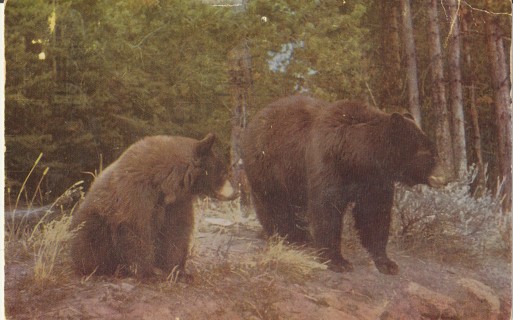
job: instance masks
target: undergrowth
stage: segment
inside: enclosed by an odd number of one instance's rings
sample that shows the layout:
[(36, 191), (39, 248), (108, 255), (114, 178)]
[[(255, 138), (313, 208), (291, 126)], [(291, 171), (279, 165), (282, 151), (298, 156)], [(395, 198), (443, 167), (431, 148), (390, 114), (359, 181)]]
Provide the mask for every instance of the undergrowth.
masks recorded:
[[(317, 251), (306, 246), (300, 246), (288, 243), (285, 239), (275, 235), (263, 242), (256, 240), (252, 242), (243, 250), (245, 254), (239, 255), (241, 248), (234, 250), (235, 238), (241, 236), (246, 239), (248, 232), (256, 234), (260, 232), (261, 228), (255, 216), (244, 217), (238, 201), (219, 202), (206, 199), (197, 203), (197, 232), (214, 232), (211, 242), (212, 247), (217, 248), (210, 252), (223, 268), (216, 270), (221, 273), (226, 272), (239, 275), (250, 282), (253, 277), (258, 278), (265, 274), (285, 277), (294, 281), (299, 281), (314, 274), (317, 270), (327, 270), (327, 264), (321, 261)], [(191, 257), (204, 255), (206, 251), (193, 246)]]
[[(391, 232), (391, 239), (406, 249), (416, 250), (425, 249), (435, 253), (439, 256), (461, 254), (480, 257), (491, 253), (507, 255), (511, 251), (510, 238), (511, 222), (509, 216), (501, 213), (501, 202), (497, 194), (487, 190), (481, 190), (480, 195), (473, 195), (470, 186), (476, 176), (476, 170), (470, 170), (468, 177), (462, 181), (452, 183), (443, 188), (437, 189), (421, 186), (409, 188), (399, 186), (396, 191)], [(59, 199), (69, 197), (66, 193), (49, 206), (46, 212), (37, 223), (29, 225), (26, 219), (18, 220), (14, 219), (21, 198), (30, 201), (26, 204), (31, 208), (38, 196), (42, 194), (40, 186), (49, 169), (45, 169), (39, 180), (38, 187), (31, 196), (22, 185), (11, 212), (12, 219), (6, 219), (6, 242), (21, 244), (25, 255), (34, 260), (33, 279), (38, 288), (55, 282), (70, 273), (70, 265), (66, 247), (78, 230), (69, 230), (73, 208), (66, 210), (60, 204)], [(311, 249), (287, 244), (285, 240), (276, 236), (269, 239), (260, 247), (250, 249), (243, 259), (234, 259), (230, 256), (232, 243), (230, 238), (214, 252), (219, 263), (219, 271), (244, 275), (248, 280), (266, 274), (278, 275), (291, 279), (299, 279), (307, 277), (319, 270), (327, 270), (327, 265), (321, 262), (316, 252)], [(239, 235), (242, 229), (262, 230), (254, 216), (247, 217), (243, 215), (238, 201), (226, 202), (213, 201), (208, 198), (201, 198), (196, 205), (198, 222), (195, 233), (214, 233), (218, 236), (229, 234), (233, 237)], [(198, 254), (195, 242), (196, 237), (192, 237), (191, 259), (194, 264), (194, 256)], [(177, 274), (171, 273), (165, 281), (172, 285), (177, 279)], [(40, 160), (41, 156), (36, 160), (25, 181), (29, 179)], [(355, 231), (350, 229), (349, 239), (357, 239)], [(79, 188), (82, 182), (78, 182), (66, 192)], [(216, 268), (211, 267), (198, 267), (199, 272)], [(207, 226), (204, 219), (209, 219), (214, 222)], [(8, 254), (8, 261), (14, 259)], [(344, 241), (349, 237), (345, 234)], [(211, 218), (204, 218), (205, 214)]]
[[(27, 182), (31, 178), (43, 155), (40, 154), (27, 175), (17, 195), (14, 204), (8, 203), (8, 211), (5, 218), (5, 240), (7, 252), (6, 263), (13, 263), (20, 259), (33, 259), (33, 271), (30, 275), (36, 287), (40, 289), (51, 283), (62, 280), (64, 276), (70, 273), (70, 266), (66, 249), (69, 242), (75, 235), (78, 229), (70, 230), (70, 226), (73, 210), (77, 204), (76, 198), (82, 195), (82, 181), (77, 182), (69, 188), (50, 205), (39, 207), (35, 206), (37, 201), (42, 201), (42, 194), (41, 185), (50, 168), (45, 168), (38, 180), (37, 186), (32, 195), (25, 187)], [(38, 206), (43, 203), (38, 202)], [(10, 199), (9, 190), (7, 191)]]
[(256, 259), (258, 265), (262, 267), (277, 271), (283, 274), (286, 274), (292, 277), (299, 277), (308, 276), (319, 270), (327, 270), (327, 263), (321, 262), (318, 253), (307, 248), (293, 245), (286, 243), (285, 239), (281, 238), (278, 236), (272, 236), (268, 241), (267, 246)]
[(43, 287), (48, 284), (54, 283), (62, 279), (70, 274), (71, 270), (67, 251), (68, 243), (73, 239), (79, 229), (77, 228), (70, 230), (72, 214), (64, 214), (61, 219), (49, 222), (40, 228), (36, 228), (30, 236), (28, 240), (34, 259), (34, 273), (33, 275), (35, 284), (39, 287)]
[(396, 191), (394, 209), (394, 222), (392, 228), (392, 236), (407, 249), (428, 249), (441, 256), (448, 254), (463, 254), (476, 257), (492, 254), (507, 255), (511, 250), (510, 234), (511, 222), (509, 215), (502, 213), (499, 192), (493, 193), (489, 190), (483, 190), (477, 195), (472, 194), (470, 186), (476, 177), (477, 171), (472, 167), (466, 178), (461, 181), (451, 183), (443, 188), (438, 189), (425, 186), (410, 188), (399, 186)]
[[(19, 215), (22, 198), (24, 199), (23, 203), (25, 204), (27, 214), (34, 205), (37, 195), (40, 195), (38, 200), (42, 200), (41, 184), (45, 176), (46, 176), (50, 168), (46, 167), (38, 181), (37, 186), (32, 195), (29, 195), (29, 192), (26, 188), (27, 182), (31, 177), (39, 163), (43, 155), (42, 152), (35, 161), (29, 172), (25, 178), (17, 194), (13, 205), (11, 198), (11, 191), (10, 187), (6, 187), (7, 191), (6, 197), (7, 201), (7, 208), (11, 214), (4, 218), (6, 231), (6, 241), (11, 241), (18, 238), (21, 238), (26, 229), (26, 221), (28, 214)], [(22, 216), (18, 220), (17, 216)]]

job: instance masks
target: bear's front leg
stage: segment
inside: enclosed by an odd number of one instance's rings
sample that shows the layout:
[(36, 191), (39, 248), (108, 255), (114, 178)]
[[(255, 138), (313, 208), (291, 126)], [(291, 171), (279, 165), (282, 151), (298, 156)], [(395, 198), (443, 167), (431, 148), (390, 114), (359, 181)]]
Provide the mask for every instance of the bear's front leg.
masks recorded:
[(83, 275), (89, 275), (93, 274), (97, 275), (110, 274), (114, 273), (118, 264), (113, 244), (111, 231), (104, 217), (92, 212), (83, 209), (77, 213), (72, 222), (71, 230), (80, 227), (76, 236), (72, 241), (71, 250), (71, 255), (77, 271)]
[(193, 277), (185, 271), (185, 267), (194, 226), (194, 216), (192, 200), (184, 200), (171, 205), (167, 205), (165, 209), (165, 215), (163, 221), (163, 225), (161, 226), (157, 241), (157, 266), (160, 268), (169, 276), (171, 272), (178, 272), (178, 278), (183, 281), (188, 282), (193, 282)]
[(137, 228), (136, 226), (126, 223), (122, 223), (117, 227), (115, 243), (116, 250), (119, 257), (120, 267), (139, 278), (144, 278), (152, 276), (154, 273), (155, 258), (154, 233), (149, 223), (144, 227)]
[(340, 201), (339, 188), (333, 187), (323, 188), (311, 188), (309, 193), (308, 214), (308, 218), (313, 240), (314, 246), (322, 250), (322, 256), (329, 261), (329, 268), (337, 272), (345, 272), (354, 270), (352, 264), (343, 257), (341, 253), (341, 234), (343, 215), (347, 202)]
[(362, 186), (357, 192), (354, 210), (355, 225), (360, 237), (362, 245), (368, 250), (379, 272), (386, 274), (394, 275), (398, 273), (399, 269), (397, 264), (388, 257), (386, 250), (389, 234), (391, 218), (391, 209), (393, 204), (394, 188), (393, 183), (377, 183), (375, 184)]

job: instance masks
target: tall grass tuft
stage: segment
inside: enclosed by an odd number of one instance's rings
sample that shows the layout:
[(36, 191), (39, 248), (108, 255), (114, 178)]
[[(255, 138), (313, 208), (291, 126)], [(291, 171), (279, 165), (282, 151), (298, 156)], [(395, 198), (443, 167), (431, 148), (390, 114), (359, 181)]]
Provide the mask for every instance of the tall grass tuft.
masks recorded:
[(29, 194), (26, 185), (33, 175), (43, 156), (41, 152), (25, 178), (13, 204), (10, 200), (10, 189), (8, 189), (8, 206), (9, 212), (5, 220), (7, 233), (5, 235), (8, 263), (15, 261), (19, 257), (34, 258), (34, 268), (33, 279), (37, 288), (41, 288), (50, 283), (55, 281), (70, 272), (68, 260), (69, 258), (66, 248), (71, 239), (75, 236), (78, 229), (70, 230), (72, 214), (77, 198), (82, 195), (82, 180), (76, 183), (69, 188), (50, 205), (36, 208), (35, 203), (39, 200), (42, 205), (42, 196), (41, 185), (50, 168), (45, 168), (39, 179), (33, 194)]
[(64, 214), (61, 219), (52, 221), (36, 227), (28, 239), (28, 243), (32, 248), (34, 260), (34, 282), (40, 288), (61, 278), (69, 273), (69, 264), (65, 263), (67, 256), (67, 244), (75, 237), (77, 232), (80, 227), (71, 230), (70, 227), (72, 218), (72, 214)]
[(274, 236), (267, 240), (269, 241), (266, 248), (257, 259), (257, 263), (262, 266), (275, 270), (283, 274), (293, 277), (301, 277), (308, 276), (317, 270), (326, 270), (328, 265), (322, 261), (321, 263), (317, 253), (302, 247), (291, 245), (286, 243), (285, 239), (278, 236)]
[[(48, 166), (45, 168), (39, 180), (36, 188), (33, 194), (30, 196), (26, 187), (28, 181), (34, 172), (40, 161), (42, 159), (43, 153), (41, 153), (35, 161), (26, 177), (25, 178), (17, 195), (14, 205), (11, 202), (11, 191), (9, 187), (7, 189), (8, 208), (10, 213), (10, 218), (5, 220), (5, 226), (8, 231), (6, 235), (6, 239), (8, 242), (21, 237), (24, 231), (26, 231), (25, 224), (28, 214), (34, 205), (37, 195), (40, 197), (40, 202), (42, 202), (42, 198), (41, 185), (49, 170)], [(20, 202), (23, 196), (25, 199), (25, 204), (28, 212), (20, 219), (16, 218), (19, 210)]]

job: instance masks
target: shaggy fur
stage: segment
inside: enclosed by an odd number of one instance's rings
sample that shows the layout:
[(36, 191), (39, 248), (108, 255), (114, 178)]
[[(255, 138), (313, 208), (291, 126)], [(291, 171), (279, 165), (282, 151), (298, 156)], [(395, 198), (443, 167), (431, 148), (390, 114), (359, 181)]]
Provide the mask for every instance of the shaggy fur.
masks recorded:
[(278, 100), (260, 111), (252, 120), (245, 133), (242, 145), (244, 166), (251, 186), (257, 217), (268, 235), (277, 233), (290, 241), (303, 243), (311, 241), (318, 248), (322, 249), (332, 268), (338, 271), (352, 270), (352, 266), (341, 254), (341, 234), (343, 214), (350, 203), (354, 203), (353, 213), (362, 243), (371, 255), (379, 272), (396, 275), (398, 267), (387, 255), (386, 251), (393, 199), (395, 182), (402, 182), (409, 185), (427, 183), (435, 167), (436, 153), (434, 146), (412, 120), (411, 116), (395, 113), (390, 115), (356, 101), (340, 101), (332, 104), (304, 96), (293, 96)]
[(113, 274), (117, 272), (132, 274), (141, 277), (152, 275), (158, 268), (167, 274), (175, 268), (183, 274), (194, 224), (193, 200), (196, 195), (201, 194), (216, 196), (220, 188), (224, 186), (227, 178), (225, 167), (211, 149), (215, 137), (211, 133), (201, 141), (183, 137), (163, 136), (147, 137), (131, 146), (96, 178), (86, 196), (73, 217), (72, 228), (82, 225), (72, 244), (72, 256), (76, 270), (82, 274)]

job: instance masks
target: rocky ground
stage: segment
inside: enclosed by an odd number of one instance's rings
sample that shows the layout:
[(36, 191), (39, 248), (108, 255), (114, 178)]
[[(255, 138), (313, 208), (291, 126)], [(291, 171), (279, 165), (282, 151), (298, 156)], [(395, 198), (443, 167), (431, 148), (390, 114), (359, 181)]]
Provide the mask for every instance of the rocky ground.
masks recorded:
[[(297, 254), (285, 248), (276, 256), (260, 235), (260, 228), (254, 216), (245, 219), (233, 209), (227, 214), (221, 210), (205, 210), (198, 206), (198, 227), (188, 268), (195, 278), (194, 282), (187, 284), (164, 279), (141, 282), (131, 278), (80, 277), (70, 274), (40, 288), (33, 284), (33, 260), (29, 254), (17, 256), (20, 250), (14, 243), (7, 243), (7, 256), (5, 270), (5, 302), (7, 319), (405, 319), (510, 319), (511, 307), (511, 267), (508, 259), (500, 258), (485, 258), (469, 263), (468, 259), (430, 257), (401, 250), (392, 244), (389, 249), (390, 255), (400, 266), (400, 273), (396, 276), (383, 275), (377, 271), (366, 253), (358, 246), (345, 247), (345, 256), (354, 263), (355, 271), (341, 274), (330, 271), (308, 257), (291, 257)], [(283, 259), (279, 256), (288, 256), (295, 259)]]

